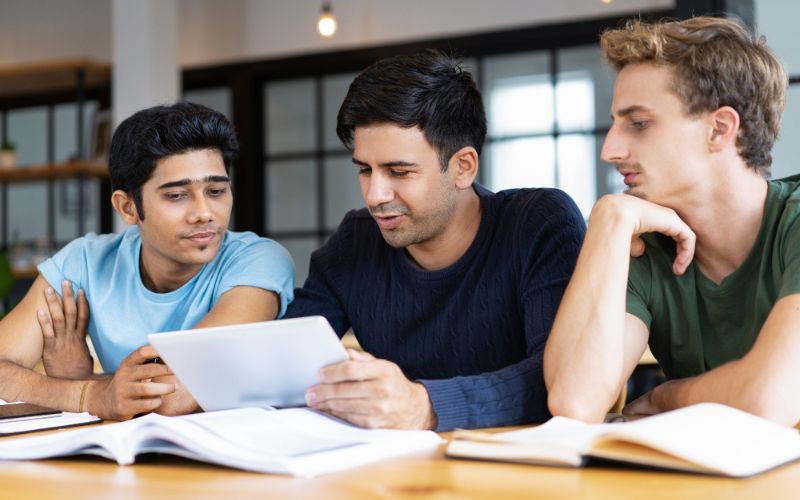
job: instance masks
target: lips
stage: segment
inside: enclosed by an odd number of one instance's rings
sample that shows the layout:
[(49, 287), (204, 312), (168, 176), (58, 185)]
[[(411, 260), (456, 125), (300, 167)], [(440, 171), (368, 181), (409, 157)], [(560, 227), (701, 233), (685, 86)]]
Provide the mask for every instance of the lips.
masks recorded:
[(212, 231), (209, 232), (205, 232), (195, 233), (188, 236), (187, 235), (187, 239), (198, 244), (203, 245), (209, 243), (216, 237), (217, 233)]
[(635, 183), (637, 178), (641, 172), (628, 170), (619, 170), (619, 172), (623, 177), (624, 183), (627, 187)]
[(381, 230), (392, 230), (397, 228), (401, 223), (404, 216), (402, 215), (385, 216), (373, 216), (378, 225)]

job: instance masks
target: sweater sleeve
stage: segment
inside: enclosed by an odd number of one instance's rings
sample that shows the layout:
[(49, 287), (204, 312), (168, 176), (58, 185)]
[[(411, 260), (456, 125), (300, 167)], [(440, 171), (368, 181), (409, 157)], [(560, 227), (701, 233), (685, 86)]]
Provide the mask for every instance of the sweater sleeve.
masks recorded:
[(526, 217), (527, 224), (521, 227), (510, 253), (520, 257), (521, 297), (526, 354), (523, 360), (495, 371), (476, 375), (437, 380), (420, 380), (426, 387), (438, 420), (437, 431), (441, 432), (455, 428), (474, 428), (513, 425), (545, 420), (550, 417), (542, 369), (544, 347), (559, 304), (575, 265), (585, 231), (585, 223), (573, 200), (559, 191), (549, 190), (548, 196), (536, 198), (527, 211), (539, 215)]
[(342, 299), (342, 290), (346, 289), (351, 280), (343, 267), (340, 256), (345, 255), (343, 247), (352, 237), (353, 212), (349, 212), (345, 217), (336, 232), (325, 245), (312, 253), (309, 268), (309, 274), (302, 288), (297, 288), (294, 293), (294, 299), (289, 306), (285, 318), (291, 318), (318, 315), (325, 317), (341, 338), (350, 327), (350, 325)]

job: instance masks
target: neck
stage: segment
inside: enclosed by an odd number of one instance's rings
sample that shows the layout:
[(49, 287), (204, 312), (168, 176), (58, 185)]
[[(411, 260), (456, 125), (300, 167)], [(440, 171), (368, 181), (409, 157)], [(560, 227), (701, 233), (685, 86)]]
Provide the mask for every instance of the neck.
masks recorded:
[(451, 265), (464, 255), (476, 237), (481, 221), (481, 213), (480, 198), (471, 186), (458, 194), (458, 200), (452, 216), (444, 231), (430, 240), (407, 247), (408, 254), (420, 268), (427, 270), (435, 270), (442, 269)]
[(173, 291), (181, 287), (195, 276), (199, 271), (202, 266), (195, 264), (189, 265), (181, 264), (153, 254), (143, 246), (140, 255), (140, 272), (143, 285), (149, 290), (158, 293), (165, 293)]
[(754, 245), (762, 223), (768, 188), (767, 181), (751, 170), (745, 167), (732, 175), (712, 180), (699, 196), (680, 208), (675, 208), (676, 212), (695, 232), (697, 239), (694, 259), (699, 268), (709, 279), (718, 284), (727, 276), (740, 267), (749, 255)]

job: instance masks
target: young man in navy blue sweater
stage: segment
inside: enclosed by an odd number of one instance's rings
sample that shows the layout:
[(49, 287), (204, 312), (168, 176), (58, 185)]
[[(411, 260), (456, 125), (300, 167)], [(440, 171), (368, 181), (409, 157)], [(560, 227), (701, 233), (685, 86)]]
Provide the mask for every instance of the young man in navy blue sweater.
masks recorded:
[[(481, 97), (471, 77), (452, 58), (433, 51), (383, 60), (366, 69), (353, 82), (338, 114), (337, 135), (352, 152), (366, 208), (349, 212), (331, 239), (312, 255), (308, 279), (290, 306), (287, 317), (321, 314), (327, 318), (340, 336), (351, 326), (364, 352), (350, 351), (350, 360), (321, 369), (318, 384), (308, 389), (306, 399), (310, 406), (365, 427), (433, 429), (440, 430), (518, 424), (549, 418), (542, 368), (543, 349), (562, 295), (573, 270), (585, 229), (581, 215), (568, 196), (554, 189), (521, 189), (493, 193), (474, 182), (487, 126)], [(537, 168), (534, 158), (528, 168)]]

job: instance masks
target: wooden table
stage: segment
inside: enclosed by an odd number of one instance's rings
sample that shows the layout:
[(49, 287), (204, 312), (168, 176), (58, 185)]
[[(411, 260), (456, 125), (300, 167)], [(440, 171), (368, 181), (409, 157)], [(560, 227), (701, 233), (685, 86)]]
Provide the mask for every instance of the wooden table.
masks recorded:
[(435, 453), (399, 458), (313, 479), (304, 479), (244, 472), (160, 455), (132, 466), (120, 466), (104, 460), (87, 457), (27, 462), (0, 462), (0, 498), (90, 498), (109, 499), (146, 498), (150, 499), (203, 498), (303, 498), (326, 499), (394, 498), (405, 499), (474, 498), (498, 499), (517, 498), (621, 499), (630, 498), (665, 499), (734, 499), (757, 498), (761, 500), (784, 498), (798, 498), (800, 486), (800, 463), (791, 464), (751, 479), (739, 480), (665, 472), (640, 471), (621, 468), (594, 468), (572, 469), (445, 459), (442, 448)]

